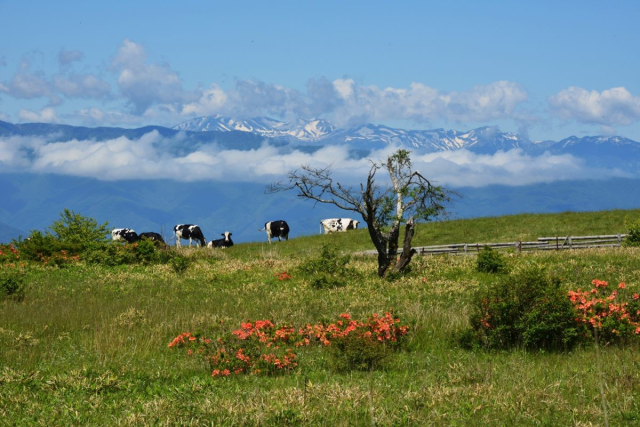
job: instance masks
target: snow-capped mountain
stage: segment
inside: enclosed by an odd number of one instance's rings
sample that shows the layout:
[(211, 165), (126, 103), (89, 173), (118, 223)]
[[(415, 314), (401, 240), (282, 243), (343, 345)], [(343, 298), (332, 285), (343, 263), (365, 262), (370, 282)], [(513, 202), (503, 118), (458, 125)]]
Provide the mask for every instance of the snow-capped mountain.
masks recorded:
[(526, 148), (532, 145), (531, 141), (515, 134), (502, 132), (497, 127), (484, 127), (464, 132), (452, 130), (437, 129), (433, 130), (408, 130), (391, 128), (383, 125), (368, 124), (346, 129), (339, 129), (324, 119), (300, 120), (288, 123), (262, 117), (243, 120), (232, 119), (219, 116), (198, 118), (178, 125), (173, 129), (191, 131), (244, 131), (271, 138), (291, 137), (302, 142), (319, 142), (323, 144), (346, 144), (354, 147), (368, 149), (392, 144), (396, 145), (422, 149), (429, 152), (448, 151), (464, 148), (481, 153), (492, 153), (498, 150), (508, 150), (514, 148)]
[(336, 128), (332, 124), (325, 120), (321, 119), (306, 120), (300, 119), (290, 123), (280, 121), (265, 117), (261, 117), (238, 120), (217, 115), (216, 116), (200, 117), (177, 125), (172, 129), (186, 131), (241, 131), (253, 133), (262, 136), (272, 138), (293, 137), (304, 142), (316, 141), (335, 132)]

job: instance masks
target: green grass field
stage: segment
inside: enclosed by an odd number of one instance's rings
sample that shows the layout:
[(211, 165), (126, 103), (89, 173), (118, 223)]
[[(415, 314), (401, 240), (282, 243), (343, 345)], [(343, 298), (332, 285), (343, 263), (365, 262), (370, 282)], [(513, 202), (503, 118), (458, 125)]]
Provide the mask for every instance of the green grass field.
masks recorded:
[[(345, 254), (372, 248), (365, 229), (347, 233), (301, 237), (287, 242), (242, 244), (226, 250), (182, 249), (183, 253), (193, 259), (192, 268), (180, 276), (168, 265), (105, 267), (80, 263), (63, 269), (27, 264), (26, 271), (28, 284), (24, 301), (0, 301), (0, 425), (162, 425), (405, 426), (442, 425), (594, 426), (605, 424), (600, 388), (604, 390), (609, 425), (640, 425), (640, 347), (636, 341), (623, 346), (581, 347), (568, 353), (462, 350), (452, 337), (467, 327), (472, 293), (496, 276), (475, 271), (475, 257), (415, 257), (409, 273), (393, 281), (377, 278), (375, 257), (354, 256), (349, 264), (362, 278), (339, 289), (316, 290), (298, 267), (311, 257), (316, 257), (324, 243), (334, 244)], [(242, 321), (262, 319), (300, 325), (349, 313), (358, 318), (391, 310), (410, 328), (406, 346), (383, 370), (335, 372), (325, 351), (312, 347), (300, 350), (298, 370), (275, 378), (252, 375), (214, 379), (203, 359), (168, 348), (168, 343), (181, 332), (204, 331), (213, 336), (237, 329)], [(625, 220), (640, 217), (640, 211), (611, 211), (546, 215), (524, 215), (420, 224), (413, 245), (533, 240), (539, 236), (625, 233)], [(505, 256), (512, 271), (539, 264), (561, 278), (566, 289), (587, 288), (595, 278), (640, 290), (640, 248), (618, 248), (515, 254)], [(291, 280), (278, 280), (277, 273), (290, 272)]]

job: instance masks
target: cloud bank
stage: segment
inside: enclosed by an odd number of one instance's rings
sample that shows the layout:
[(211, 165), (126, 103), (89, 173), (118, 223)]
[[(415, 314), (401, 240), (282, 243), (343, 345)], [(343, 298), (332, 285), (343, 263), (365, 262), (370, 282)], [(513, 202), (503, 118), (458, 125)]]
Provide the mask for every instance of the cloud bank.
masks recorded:
[[(37, 99), (47, 102), (34, 111), (24, 108), (13, 118), (21, 121), (74, 122), (88, 126), (124, 126), (154, 124), (172, 126), (196, 117), (218, 114), (240, 119), (259, 116), (268, 116), (288, 121), (300, 118), (324, 118), (340, 127), (349, 127), (366, 123), (383, 123), (403, 121), (428, 127), (433, 123), (482, 124), (511, 121), (524, 133), (529, 126), (549, 126), (553, 120), (599, 126), (608, 133), (616, 133), (614, 127), (640, 124), (640, 97), (621, 86), (599, 91), (571, 86), (546, 98), (546, 104), (536, 105), (523, 85), (515, 81), (502, 80), (456, 90), (444, 90), (416, 80), (404, 87), (398, 87), (363, 84), (350, 77), (330, 78), (322, 76), (308, 79), (304, 88), (293, 88), (256, 79), (236, 79), (233, 85), (224, 88), (216, 82), (200, 82), (194, 87), (187, 87), (179, 72), (168, 63), (152, 62), (142, 44), (125, 38), (114, 50), (114, 55), (97, 66), (85, 64), (85, 54), (77, 50), (61, 49), (56, 56), (57, 71), (47, 73), (34, 64), (41, 62), (40, 56), (23, 57), (12, 76), (0, 82), (0, 96), (29, 101), (32, 109)], [(6, 67), (6, 61), (2, 56), (0, 66)]]
[[(141, 180), (164, 179), (187, 182), (199, 181), (268, 183), (283, 180), (288, 172), (307, 164), (316, 167), (332, 166), (336, 179), (355, 185), (365, 180), (371, 164), (367, 158), (354, 158), (347, 146), (328, 146), (311, 153), (274, 147), (266, 143), (260, 147), (252, 150), (239, 150), (224, 148), (212, 143), (189, 148), (189, 143), (179, 138), (164, 138), (154, 131), (134, 140), (122, 137), (104, 141), (86, 140), (73, 140), (65, 142), (48, 142), (40, 138), (18, 137), (0, 138), (0, 173), (45, 173), (87, 177), (103, 180)], [(465, 150), (427, 154), (412, 153), (412, 160), (416, 169), (438, 184), (454, 187), (472, 186), (479, 187), (494, 184), (521, 185), (559, 180), (619, 176), (615, 171), (595, 171), (586, 168), (581, 160), (569, 155), (550, 155), (530, 156), (517, 149), (490, 155), (480, 155)], [(377, 161), (385, 158), (398, 148), (391, 146), (373, 152), (367, 157)]]

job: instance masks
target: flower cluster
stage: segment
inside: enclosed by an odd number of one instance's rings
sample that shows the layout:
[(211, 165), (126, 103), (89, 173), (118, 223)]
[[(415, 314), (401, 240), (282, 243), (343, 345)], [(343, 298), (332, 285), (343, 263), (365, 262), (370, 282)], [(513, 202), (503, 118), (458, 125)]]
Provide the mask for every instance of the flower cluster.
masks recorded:
[(408, 333), (408, 326), (404, 325), (399, 325), (400, 320), (395, 318), (389, 311), (382, 316), (375, 313), (365, 321), (353, 320), (349, 314), (340, 314), (340, 320), (333, 323), (326, 325), (322, 323), (317, 323), (313, 325), (309, 324), (299, 329), (298, 333), (302, 340), (298, 342), (298, 345), (308, 345), (312, 340), (316, 340), (326, 346), (330, 344), (331, 340), (339, 338), (343, 338), (349, 335), (364, 339), (381, 343), (396, 343), (400, 338)]
[(400, 320), (389, 313), (382, 315), (374, 314), (366, 321), (353, 320), (349, 314), (342, 314), (336, 322), (328, 324), (322, 323), (308, 324), (300, 328), (295, 328), (290, 325), (277, 326), (269, 320), (244, 321), (239, 329), (235, 330), (228, 336), (212, 339), (196, 334), (185, 332), (174, 338), (169, 344), (169, 348), (186, 348), (189, 355), (200, 354), (204, 356), (212, 369), (212, 376), (217, 377), (244, 374), (261, 374), (274, 375), (291, 371), (298, 367), (297, 356), (293, 349), (317, 343), (327, 347), (331, 341), (350, 336), (365, 340), (373, 344), (390, 344), (397, 343), (401, 337), (408, 333), (408, 326), (399, 324)]
[(568, 296), (579, 314), (576, 321), (586, 324), (592, 328), (614, 337), (632, 333), (636, 335), (640, 334), (640, 297), (637, 292), (628, 291), (626, 283), (620, 283), (617, 288), (607, 293), (608, 282), (595, 279), (592, 282), (593, 288), (586, 291), (578, 290), (568, 292)]
[(49, 264), (56, 266), (62, 266), (70, 264), (80, 262), (80, 255), (70, 255), (67, 250), (60, 250), (59, 252), (55, 252), (48, 256), (38, 253), (39, 258), (43, 265), (43, 266), (47, 266)]
[(17, 262), (20, 266), (24, 266), (24, 264), (20, 262), (20, 251), (11, 244), (8, 245), (0, 244), (0, 266), (15, 267), (17, 266)]
[(275, 274), (276, 278), (281, 281), (286, 280), (288, 280), (292, 278), (292, 276), (285, 271), (283, 271), (280, 273)]

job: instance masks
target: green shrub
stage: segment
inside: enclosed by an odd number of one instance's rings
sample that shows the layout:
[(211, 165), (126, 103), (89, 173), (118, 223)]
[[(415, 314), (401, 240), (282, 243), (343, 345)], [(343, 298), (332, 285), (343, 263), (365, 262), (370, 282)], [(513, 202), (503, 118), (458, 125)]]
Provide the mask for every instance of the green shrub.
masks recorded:
[[(560, 288), (560, 281), (549, 278), (544, 270), (538, 267), (530, 267), (525, 270), (502, 278), (477, 294), (474, 301), (475, 311), (470, 320), (473, 330), (473, 334), (462, 334), (466, 340), (477, 339), (487, 347), (504, 349), (520, 346), (527, 349), (568, 350), (574, 347), (584, 335), (584, 327), (575, 321), (576, 313), (565, 291)], [(464, 346), (469, 347), (473, 343), (465, 342)]]
[(385, 366), (389, 356), (392, 354), (392, 350), (382, 343), (354, 334), (349, 334), (345, 336), (334, 338), (331, 343), (327, 348), (331, 358), (330, 358), (333, 369), (339, 372), (346, 372), (354, 370), (361, 371), (368, 371), (380, 369)]
[(505, 268), (506, 263), (503, 255), (487, 246), (484, 246), (484, 248), (478, 252), (477, 261), (477, 271), (481, 272), (492, 273), (497, 273), (503, 271)]
[(134, 254), (138, 262), (149, 264), (158, 261), (158, 253), (156, 244), (151, 240), (143, 239), (138, 242), (132, 245)]
[(108, 266), (116, 266), (120, 265), (133, 264), (137, 262), (136, 255), (129, 245), (125, 245), (115, 242), (103, 243), (93, 243), (88, 246), (84, 256), (85, 262), (93, 264), (98, 264)]
[(187, 257), (179, 254), (176, 254), (170, 258), (169, 263), (174, 271), (179, 274), (184, 273), (188, 269), (191, 264), (191, 260)]
[(5, 299), (9, 299), (17, 301), (22, 301), (25, 296), (25, 278), (23, 272), (15, 268), (4, 268), (0, 270), (0, 298)]
[(349, 255), (339, 256), (335, 246), (328, 244), (324, 244), (321, 249), (320, 257), (315, 258), (311, 258), (306, 261), (298, 268), (300, 272), (310, 277), (310, 286), (316, 289), (325, 289), (345, 286), (349, 280), (358, 277), (357, 272), (347, 266), (351, 259)]
[(81, 254), (86, 249), (81, 243), (65, 242), (59, 240), (50, 234), (44, 234), (40, 231), (34, 230), (26, 240), (18, 242), (17, 245), (23, 258), (26, 260), (45, 262), (55, 256), (64, 255), (69, 257), (73, 257)]
[(624, 243), (625, 246), (640, 246), (640, 218), (633, 221), (626, 221), (626, 225), (628, 229), (626, 237)]

